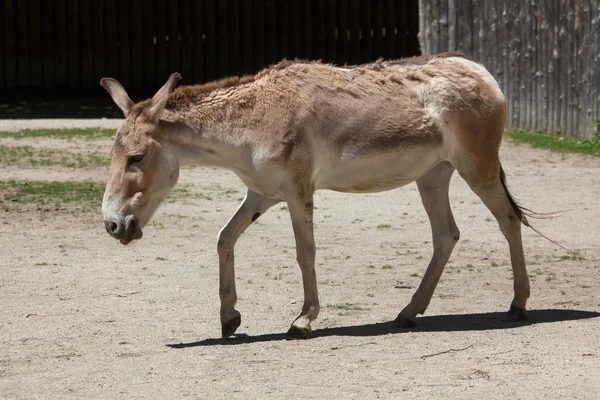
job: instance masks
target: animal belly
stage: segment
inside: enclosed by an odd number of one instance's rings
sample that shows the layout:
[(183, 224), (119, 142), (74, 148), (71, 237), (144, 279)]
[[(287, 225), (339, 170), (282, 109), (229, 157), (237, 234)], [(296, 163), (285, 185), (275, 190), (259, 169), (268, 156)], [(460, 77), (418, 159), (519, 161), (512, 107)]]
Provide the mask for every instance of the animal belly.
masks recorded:
[(315, 189), (326, 189), (343, 192), (358, 193), (364, 193), (386, 191), (406, 185), (418, 179), (431, 169), (438, 163), (442, 161), (436, 151), (404, 151), (400, 153), (393, 152), (376, 156), (363, 157), (344, 160), (333, 158), (328, 161), (315, 165)]

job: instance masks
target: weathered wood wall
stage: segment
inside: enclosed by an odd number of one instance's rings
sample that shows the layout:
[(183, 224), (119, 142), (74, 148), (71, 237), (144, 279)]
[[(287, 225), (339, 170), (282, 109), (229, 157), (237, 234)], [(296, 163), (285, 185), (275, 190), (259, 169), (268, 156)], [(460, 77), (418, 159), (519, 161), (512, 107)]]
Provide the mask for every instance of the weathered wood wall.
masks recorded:
[(202, 82), (230, 75), (252, 73), (283, 58), (319, 59), (340, 64), (356, 64), (372, 61), (380, 57), (391, 59), (419, 54), (418, 29), (418, 0), (18, 0), (0, 0), (0, 88), (31, 88), (65, 86), (75, 88), (95, 87), (103, 76), (115, 77), (128, 87), (155, 87), (163, 83), (171, 72), (180, 71), (187, 83)]
[(423, 54), (430, 54), (452, 50), (460, 50), (485, 65), (499, 82), (507, 98), (509, 114), (508, 127), (585, 138), (590, 138), (597, 128), (593, 124), (594, 119), (600, 118), (600, 0), (420, 0), (420, 36)]

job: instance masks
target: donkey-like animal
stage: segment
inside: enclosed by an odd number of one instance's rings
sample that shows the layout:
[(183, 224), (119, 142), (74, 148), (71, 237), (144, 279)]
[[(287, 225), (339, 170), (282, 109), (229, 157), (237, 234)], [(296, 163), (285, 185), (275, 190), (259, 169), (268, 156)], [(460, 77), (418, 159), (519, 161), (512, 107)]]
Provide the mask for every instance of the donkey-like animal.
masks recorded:
[(287, 334), (288, 338), (308, 338), (311, 334), (311, 323), (320, 312), (315, 269), (315, 246), (313, 230), (313, 193), (319, 189), (358, 193), (376, 192), (393, 189), (416, 181), (432, 229), (433, 255), (422, 281), (411, 300), (394, 321), (397, 327), (414, 326), (415, 317), (425, 311), (459, 236), (448, 198), (449, 181), (455, 169), (495, 216), (509, 246), (514, 280), (514, 295), (509, 312), (509, 318), (526, 319), (526, 301), (530, 293), (521, 239), (521, 223), (528, 225), (526, 217), (508, 192), (498, 154), (506, 118), (505, 99), (497, 83), (483, 66), (457, 53), (444, 54), (341, 68), (317, 62), (282, 62), (250, 77), (232, 78), (200, 86), (176, 86), (182, 76), (174, 72), (152, 99), (135, 104), (116, 80), (104, 77), (100, 83), (127, 117), (117, 133), (111, 156), (111, 167), (102, 205), (106, 231), (124, 244), (142, 237), (142, 229), (178, 180), (180, 166), (188, 164), (215, 166), (232, 170), (249, 189), (239, 208), (219, 233), (218, 243), (222, 337), (232, 336), (241, 323), (240, 313), (234, 308), (237, 300), (234, 272), (234, 246), (239, 236), (262, 214), (279, 202), (287, 202), (295, 237), (297, 256), (303, 279), (304, 301), (300, 315), (293, 322)]

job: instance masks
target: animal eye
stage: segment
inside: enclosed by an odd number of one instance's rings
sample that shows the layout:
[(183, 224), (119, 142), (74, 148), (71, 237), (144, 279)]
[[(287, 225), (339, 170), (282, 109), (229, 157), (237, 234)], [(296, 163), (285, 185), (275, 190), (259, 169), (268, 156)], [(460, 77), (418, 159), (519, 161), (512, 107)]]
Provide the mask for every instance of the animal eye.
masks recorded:
[(138, 155), (134, 155), (129, 157), (129, 164), (140, 162), (144, 157), (144, 154), (140, 154)]

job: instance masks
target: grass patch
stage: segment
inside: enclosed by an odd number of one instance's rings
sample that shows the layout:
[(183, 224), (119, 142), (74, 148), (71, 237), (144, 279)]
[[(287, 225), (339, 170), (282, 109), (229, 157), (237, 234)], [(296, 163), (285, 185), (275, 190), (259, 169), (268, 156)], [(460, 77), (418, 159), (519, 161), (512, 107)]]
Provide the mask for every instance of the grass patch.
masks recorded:
[(105, 187), (104, 183), (100, 182), (85, 181), (81, 182), (71, 182), (51, 181), (47, 182), (39, 181), (19, 181), (12, 180), (8, 181), (0, 181), (0, 205), (7, 205), (11, 203), (24, 204), (30, 203), (45, 204), (70, 203), (74, 202), (81, 203), (95, 203), (99, 205), (101, 203)]
[(66, 138), (77, 138), (92, 139), (114, 137), (116, 132), (116, 129), (88, 128), (83, 129), (36, 129), (32, 130), (28, 129), (22, 130), (15, 132), (0, 132), (0, 137), (24, 138), (37, 137)]
[(553, 136), (536, 133), (530, 133), (520, 130), (506, 131), (504, 136), (512, 142), (521, 143), (526, 143), (530, 145), (534, 148), (541, 148), (563, 153), (577, 153), (600, 156), (600, 132), (595, 133), (591, 140), (585, 140), (559, 136)]
[(0, 165), (8, 165), (31, 166), (35, 167), (57, 165), (73, 168), (86, 168), (100, 166), (109, 166), (109, 157), (92, 154), (81, 154), (50, 149), (37, 149), (30, 146), (0, 146)]

